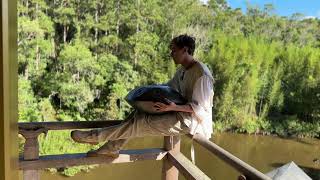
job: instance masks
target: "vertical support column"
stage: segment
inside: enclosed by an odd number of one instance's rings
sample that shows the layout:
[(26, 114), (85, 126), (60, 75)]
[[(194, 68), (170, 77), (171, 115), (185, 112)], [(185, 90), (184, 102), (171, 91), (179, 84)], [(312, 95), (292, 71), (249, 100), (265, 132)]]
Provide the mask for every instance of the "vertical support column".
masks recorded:
[[(45, 132), (46, 134), (46, 130), (42, 129), (37, 129), (39, 130), (21, 130), (20, 132), (26, 140), (24, 146), (24, 160), (35, 160), (39, 159), (39, 148), (38, 137), (41, 133)], [(40, 180), (40, 171), (38, 170), (24, 170), (23, 173), (23, 179), (26, 180)]]
[[(179, 171), (178, 170), (169, 160), (166, 155), (166, 157), (163, 160), (162, 175), (162, 179), (165, 180), (178, 180)], [(164, 149), (171, 152), (171, 153), (175, 153), (180, 152), (180, 136), (165, 136), (164, 139)]]
[(18, 85), (17, 46), (17, 0), (1, 0), (0, 3), (0, 74), (0, 179), (17, 180), (18, 178), (18, 128), (17, 124), (18, 120), (18, 103), (17, 94), (18, 90), (17, 83)]

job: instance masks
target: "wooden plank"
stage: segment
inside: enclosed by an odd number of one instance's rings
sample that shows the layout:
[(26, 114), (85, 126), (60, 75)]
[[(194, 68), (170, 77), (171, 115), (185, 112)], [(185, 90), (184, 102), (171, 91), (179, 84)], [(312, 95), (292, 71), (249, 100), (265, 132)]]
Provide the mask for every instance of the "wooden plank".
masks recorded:
[(210, 180), (210, 178), (205, 174), (195, 165), (181, 153), (178, 153), (174, 154), (170, 152), (168, 152), (167, 156), (172, 163), (184, 176), (187, 180)]
[[(230, 153), (217, 145), (214, 143), (208, 140), (204, 137), (196, 133), (193, 137), (194, 141), (195, 141), (208, 150), (214, 154), (219, 158), (245, 175), (245, 177), (250, 178), (248, 179), (263, 180), (271, 180), (271, 178), (267, 176), (253, 167), (243, 161)], [(189, 134), (188, 137), (192, 138), (192, 135)]]
[(107, 121), (74, 121), (54, 122), (42, 122), (22, 123), (18, 123), (19, 130), (34, 130), (38, 129), (43, 128), (47, 130), (57, 130), (76, 129), (84, 129), (99, 128), (111, 126), (120, 124), (123, 121), (121, 120), (109, 120)]
[(27, 161), (20, 157), (19, 164), (19, 169), (24, 170), (32, 170), (50, 168), (54, 168), (74, 166), (83, 165), (100, 164), (119, 163), (123, 163), (139, 161), (144, 160), (161, 160), (168, 153), (162, 149), (158, 148), (154, 148), (152, 149), (130, 150), (121, 150), (119, 158), (103, 157), (86, 157), (86, 153), (70, 154), (56, 155), (40, 156), (39, 160), (31, 160)]
[(23, 180), (40, 180), (40, 174), (39, 170), (24, 170), (23, 173)]
[[(178, 170), (171, 162), (168, 158), (167, 155), (163, 160), (162, 175), (162, 179), (165, 180), (178, 180), (179, 171)], [(164, 139), (164, 149), (172, 153), (176, 153), (180, 152), (180, 136), (165, 136)]]

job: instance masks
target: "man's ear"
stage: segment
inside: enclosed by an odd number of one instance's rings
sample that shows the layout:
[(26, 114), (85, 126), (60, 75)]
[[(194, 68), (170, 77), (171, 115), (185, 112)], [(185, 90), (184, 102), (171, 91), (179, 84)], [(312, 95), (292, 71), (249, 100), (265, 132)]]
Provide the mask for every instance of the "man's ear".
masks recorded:
[(184, 47), (184, 51), (188, 53), (188, 47)]

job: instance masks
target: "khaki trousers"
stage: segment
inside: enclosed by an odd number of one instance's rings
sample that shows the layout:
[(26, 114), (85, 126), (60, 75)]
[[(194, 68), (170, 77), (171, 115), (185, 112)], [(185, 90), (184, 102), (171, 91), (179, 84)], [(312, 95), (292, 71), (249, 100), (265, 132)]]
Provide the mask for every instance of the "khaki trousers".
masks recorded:
[(135, 111), (125, 120), (121, 124), (113, 126), (100, 129), (96, 131), (96, 133), (99, 143), (108, 140), (108, 142), (99, 149), (102, 150), (115, 151), (119, 150), (128, 142), (129, 138), (149, 136), (174, 136), (182, 134), (186, 134), (190, 132), (189, 127), (185, 124), (191, 124), (186, 121), (191, 121), (191, 114), (183, 112), (169, 112), (165, 114), (157, 115), (152, 115), (137, 111)]

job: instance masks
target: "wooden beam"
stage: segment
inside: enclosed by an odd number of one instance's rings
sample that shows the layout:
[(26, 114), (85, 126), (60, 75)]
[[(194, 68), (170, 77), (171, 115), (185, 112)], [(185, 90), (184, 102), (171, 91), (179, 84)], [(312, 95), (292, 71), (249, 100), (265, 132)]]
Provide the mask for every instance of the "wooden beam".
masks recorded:
[(58, 130), (77, 129), (82, 129), (101, 128), (116, 125), (120, 124), (123, 121), (121, 120), (110, 120), (106, 121), (75, 121), (55, 122), (42, 122), (22, 123), (18, 123), (19, 129), (20, 130), (35, 130), (43, 128), (43, 129), (50, 130)]
[[(271, 180), (271, 178), (267, 176), (253, 167), (243, 161), (230, 153), (217, 145), (214, 143), (208, 140), (204, 137), (198, 134), (193, 135), (193, 140), (194, 140), (202, 146), (214, 154), (219, 158), (240, 172), (246, 177), (250, 179), (261, 180)], [(192, 135), (189, 134), (188, 137), (192, 138)]]
[[(168, 158), (168, 156), (166, 156), (163, 161), (162, 174), (162, 179), (165, 180), (178, 180), (179, 171), (178, 170), (171, 162)], [(164, 139), (164, 149), (172, 153), (179, 153), (180, 151), (180, 136), (165, 136)]]
[(72, 154), (54, 155), (42, 156), (37, 160), (31, 160), (27, 161), (20, 157), (19, 168), (21, 170), (32, 170), (50, 168), (57, 168), (73, 166), (84, 165), (98, 164), (121, 163), (125, 163), (138, 161), (145, 160), (161, 160), (168, 153), (162, 149), (156, 148), (152, 149), (130, 150), (121, 150), (119, 158), (103, 157), (87, 157), (85, 153)]
[(210, 178), (205, 174), (195, 165), (181, 153), (178, 153), (174, 154), (170, 152), (167, 153), (168, 158), (171, 162), (184, 176), (187, 180), (210, 180)]

